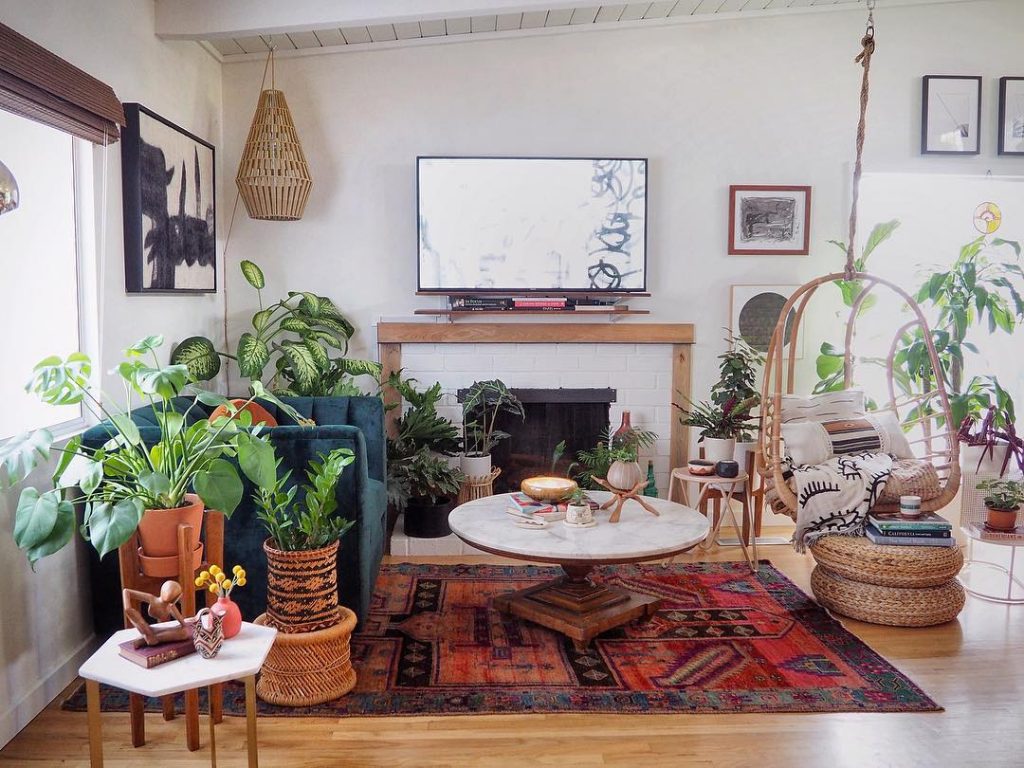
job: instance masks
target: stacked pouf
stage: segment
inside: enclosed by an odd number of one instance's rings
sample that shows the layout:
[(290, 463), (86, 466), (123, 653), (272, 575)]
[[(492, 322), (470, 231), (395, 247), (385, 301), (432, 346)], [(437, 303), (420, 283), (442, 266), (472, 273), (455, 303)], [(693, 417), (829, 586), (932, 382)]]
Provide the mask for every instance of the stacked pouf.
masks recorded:
[(878, 546), (861, 536), (829, 535), (809, 545), (817, 564), (811, 575), (811, 591), (821, 605), (839, 614), (870, 623), (906, 627), (930, 626), (953, 620), (963, 608), (966, 594), (956, 577), (963, 565), (963, 553), (957, 544), (951, 547), (910, 546)]
[(336, 562), (338, 542), (322, 549), (289, 551), (275, 550), (268, 542), (264, 546), (268, 559), (267, 613), (258, 617), (254, 623), (278, 628), (278, 634), (263, 666), (256, 688), (258, 697), (269, 703), (286, 706), (311, 706), (336, 699), (352, 690), (356, 682), (356, 674), (351, 664), (350, 639), (357, 621), (354, 612), (338, 604)]

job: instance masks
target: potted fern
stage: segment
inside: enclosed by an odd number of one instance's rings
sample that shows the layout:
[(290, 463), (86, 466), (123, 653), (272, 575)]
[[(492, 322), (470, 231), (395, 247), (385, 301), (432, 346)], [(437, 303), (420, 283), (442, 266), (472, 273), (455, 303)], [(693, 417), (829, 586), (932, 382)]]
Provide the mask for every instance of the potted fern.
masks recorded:
[(268, 561), (267, 622), (286, 633), (310, 632), (332, 626), (338, 622), (337, 557), (340, 539), (355, 523), (339, 515), (335, 489), (345, 468), (355, 461), (354, 453), (348, 448), (337, 448), (309, 463), (306, 484), (289, 486), (290, 472), (275, 477), (273, 481), (257, 488), (255, 498), (257, 514), (270, 535), (263, 545)]
[(447, 517), (459, 492), (464, 478), (460, 470), (454, 469), (443, 459), (433, 455), (425, 446), (408, 456), (389, 464), (389, 499), (399, 512), (405, 512), (405, 534), (418, 538), (435, 538), (449, 535), (451, 531), (447, 522)]

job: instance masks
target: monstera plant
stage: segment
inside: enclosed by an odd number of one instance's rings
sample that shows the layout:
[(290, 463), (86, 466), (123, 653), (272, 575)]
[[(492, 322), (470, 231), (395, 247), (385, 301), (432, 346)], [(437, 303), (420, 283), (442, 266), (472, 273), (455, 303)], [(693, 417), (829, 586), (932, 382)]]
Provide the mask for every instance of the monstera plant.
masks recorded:
[[(109, 438), (98, 448), (87, 447), (79, 435), (62, 444), (45, 428), (0, 444), (0, 491), (26, 480), (33, 471), (56, 454), (57, 459), (49, 489), (23, 488), (16, 510), (14, 540), (32, 563), (61, 549), (70, 541), (76, 528), (75, 503), (82, 505), (81, 534), (103, 557), (128, 540), (146, 516), (198, 507), (201, 520), (203, 506), (231, 515), (242, 499), (243, 485), (238, 469), (260, 488), (273, 484), (276, 474), (274, 452), (246, 411), (217, 393), (194, 389), (184, 364), (160, 365), (156, 352), (164, 339), (152, 335), (131, 346), (116, 371), (126, 386), (128, 402), (124, 410), (112, 409), (103, 393), (93, 388), (90, 357), (77, 352), (64, 359), (49, 356), (36, 366), (26, 389), (53, 406), (81, 404), (106, 427)], [(146, 441), (129, 412), (136, 397), (151, 410), (159, 439)], [(201, 417), (189, 425), (187, 417), (198, 404), (226, 407), (227, 415), (211, 421)], [(295, 418), (299, 415), (254, 381), (250, 402), (258, 397), (271, 400)], [(186, 407), (174, 399), (184, 395), (193, 399)]]
[(243, 260), (239, 266), (247, 282), (256, 290), (260, 309), (251, 317), (251, 329), (241, 333), (235, 354), (217, 351), (215, 345), (206, 337), (196, 336), (183, 340), (172, 353), (171, 362), (186, 366), (195, 381), (206, 381), (216, 376), (221, 367), (220, 357), (234, 360), (243, 376), (253, 381), (263, 381), (268, 366), (273, 372), (268, 385), (278, 395), (317, 396), (360, 393), (351, 380), (354, 376), (369, 375), (379, 380), (380, 365), (372, 361), (345, 358), (354, 328), (329, 298), (309, 292), (290, 291), (284, 298), (264, 308), (262, 294), (266, 283), (264, 273), (253, 261)]

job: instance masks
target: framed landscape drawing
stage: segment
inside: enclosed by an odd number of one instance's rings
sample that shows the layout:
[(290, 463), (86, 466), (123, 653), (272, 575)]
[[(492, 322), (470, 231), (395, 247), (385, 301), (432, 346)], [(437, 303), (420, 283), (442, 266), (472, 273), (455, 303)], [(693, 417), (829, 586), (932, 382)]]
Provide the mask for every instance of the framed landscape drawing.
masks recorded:
[(923, 78), (921, 146), (921, 154), (952, 154), (973, 155), (980, 153), (981, 76), (929, 76)]
[(811, 186), (732, 185), (729, 189), (729, 231), (728, 254), (733, 255), (806, 255), (809, 251), (809, 238)]
[[(800, 285), (732, 285), (731, 289), (730, 302), (730, 332), (733, 337), (741, 339), (755, 349), (763, 353), (767, 351), (770, 340), (785, 304)], [(791, 311), (787, 326), (787, 341), (784, 347), (784, 354), (788, 357), (795, 311)], [(797, 335), (795, 359), (803, 359), (803, 336)]]
[(211, 293), (217, 291), (215, 183), (215, 151), (212, 145), (138, 104), (125, 103), (126, 126), (122, 133), (123, 214), (126, 292), (131, 293)]
[(1024, 155), (1024, 77), (1002, 77), (999, 82), (998, 145), (998, 155)]

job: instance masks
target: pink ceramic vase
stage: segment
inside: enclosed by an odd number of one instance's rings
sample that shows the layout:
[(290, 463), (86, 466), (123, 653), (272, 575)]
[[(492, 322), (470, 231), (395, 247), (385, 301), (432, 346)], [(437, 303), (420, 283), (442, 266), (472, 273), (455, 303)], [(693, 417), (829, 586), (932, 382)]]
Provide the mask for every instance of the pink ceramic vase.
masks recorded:
[(237, 635), (241, 631), (242, 617), (239, 607), (228, 597), (219, 597), (216, 602), (211, 608), (211, 611), (221, 616), (224, 638), (229, 639)]

